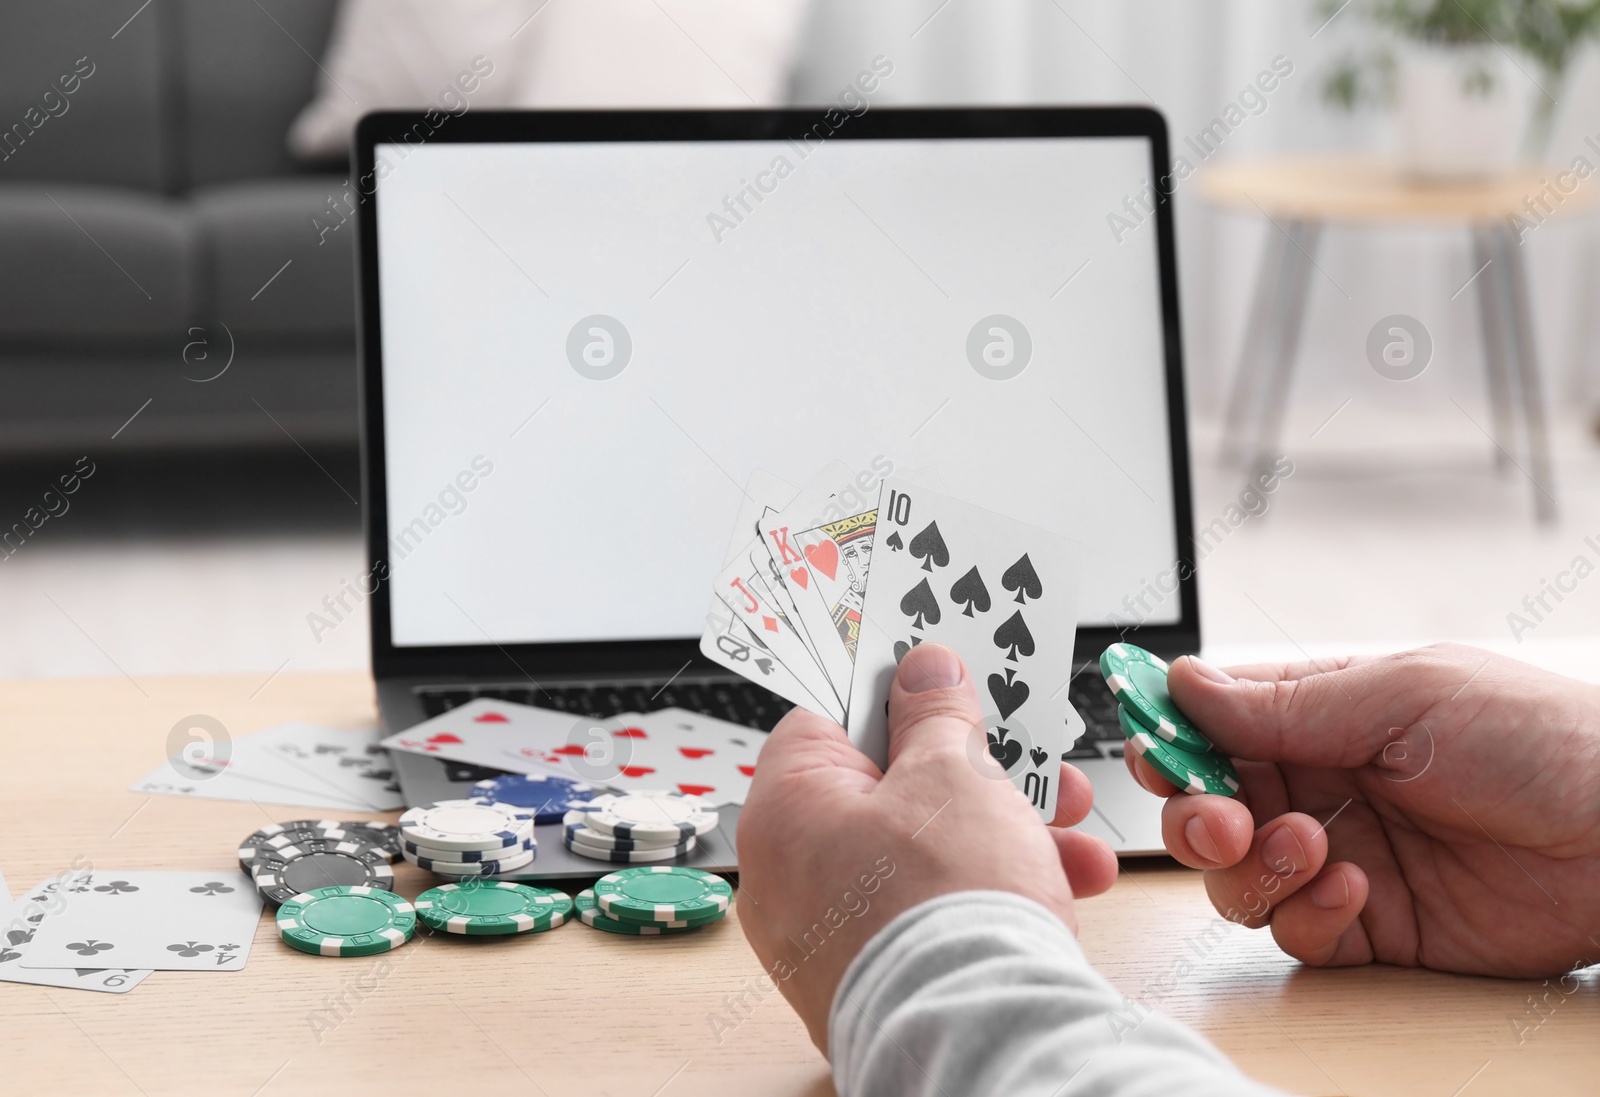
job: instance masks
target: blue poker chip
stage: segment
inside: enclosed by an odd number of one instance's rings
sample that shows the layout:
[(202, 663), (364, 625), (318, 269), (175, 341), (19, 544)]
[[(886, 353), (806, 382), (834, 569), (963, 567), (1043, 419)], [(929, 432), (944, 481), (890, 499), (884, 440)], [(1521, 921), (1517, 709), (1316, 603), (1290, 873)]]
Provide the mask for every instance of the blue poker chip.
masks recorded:
[(570, 805), (590, 801), (603, 790), (586, 784), (555, 775), (527, 775), (513, 774), (477, 782), (470, 791), (471, 797), (509, 804), (534, 812), (536, 823), (559, 822)]

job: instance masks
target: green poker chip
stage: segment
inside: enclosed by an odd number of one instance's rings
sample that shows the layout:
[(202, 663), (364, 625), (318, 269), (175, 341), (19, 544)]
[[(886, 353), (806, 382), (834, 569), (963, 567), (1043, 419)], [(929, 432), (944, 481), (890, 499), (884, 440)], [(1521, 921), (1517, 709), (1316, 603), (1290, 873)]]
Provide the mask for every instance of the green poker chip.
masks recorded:
[(638, 936), (662, 936), (690, 932), (699, 928), (701, 924), (690, 924), (680, 921), (652, 924), (633, 923), (608, 916), (600, 908), (593, 889), (586, 889), (575, 895), (574, 902), (579, 920), (586, 926), (611, 933)]
[(280, 937), (285, 943), (303, 952), (323, 956), (368, 956), (388, 952), (400, 947), (414, 936), (417, 916), (411, 903), (390, 891), (364, 886), (329, 886), (296, 895), (284, 902), (277, 912), (277, 926)]
[(728, 882), (713, 874), (692, 868), (665, 865), (635, 867), (611, 873), (597, 881), (593, 889), (601, 910), (614, 918), (618, 912), (626, 912), (645, 917), (657, 924), (691, 919), (711, 913), (725, 913), (732, 901), (732, 887)]
[(473, 881), (456, 884), (444, 884), (424, 892), (415, 900), (417, 919), (432, 929), (446, 933), (471, 936), (511, 935), (544, 931), (564, 924), (574, 908), (571, 898), (560, 891), (501, 881)]
[(1117, 643), (1109, 646), (1101, 655), (1100, 668), (1109, 689), (1134, 719), (1163, 740), (1189, 752), (1202, 753), (1211, 749), (1212, 745), (1173, 702), (1167, 687), (1168, 663), (1149, 652), (1131, 644)]
[(1119, 724), (1130, 746), (1170, 783), (1189, 794), (1212, 794), (1233, 797), (1240, 789), (1237, 773), (1228, 757), (1210, 749), (1201, 754), (1187, 751), (1153, 735), (1149, 729), (1133, 718), (1123, 706), (1118, 705)]

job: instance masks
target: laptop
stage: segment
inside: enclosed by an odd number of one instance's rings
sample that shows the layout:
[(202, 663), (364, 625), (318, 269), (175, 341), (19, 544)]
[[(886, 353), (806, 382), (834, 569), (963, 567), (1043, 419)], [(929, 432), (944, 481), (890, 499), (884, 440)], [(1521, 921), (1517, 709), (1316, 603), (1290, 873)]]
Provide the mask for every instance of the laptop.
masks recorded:
[[(789, 706), (700, 656), (698, 641), (744, 483), (758, 469), (800, 485), (829, 461), (843, 460), (869, 481), (887, 468), (927, 470), (954, 496), (1070, 535), (1085, 545), (1072, 699), (1089, 727), (1071, 755), (1095, 783), (1096, 809), (1083, 826), (1128, 855), (1160, 852), (1159, 804), (1127, 776), (1114, 706), (1096, 668), (1103, 647), (1123, 639), (1168, 657), (1199, 650), (1199, 633), (1172, 211), (1154, 180), (1168, 175), (1168, 134), (1161, 114), (1145, 108), (871, 109), (841, 110), (374, 113), (358, 125), (350, 202), (358, 209), (365, 514), (373, 671), (384, 725), (394, 732), (481, 696), (596, 716), (680, 706), (769, 731)], [(409, 803), (448, 797), (494, 771), (396, 754)], [(596, 872), (549, 840), (538, 865), (550, 875)], [(724, 846), (704, 863), (731, 868), (735, 809), (727, 809)]]

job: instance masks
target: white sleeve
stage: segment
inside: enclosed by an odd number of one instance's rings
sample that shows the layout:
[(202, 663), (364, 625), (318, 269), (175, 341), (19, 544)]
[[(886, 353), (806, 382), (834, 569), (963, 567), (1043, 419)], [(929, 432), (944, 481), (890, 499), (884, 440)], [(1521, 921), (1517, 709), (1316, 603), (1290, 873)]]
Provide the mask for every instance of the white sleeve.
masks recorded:
[(1216, 1048), (1185, 1026), (1123, 997), (1089, 965), (1071, 931), (1043, 906), (1010, 892), (973, 891), (938, 897), (905, 912), (874, 936), (849, 967), (834, 998), (830, 1019), (830, 1050), (839, 1097), (985, 1097), (1156, 1097), (1180, 1093), (1188, 1097), (1259, 1097), (1277, 1092), (1246, 1079)]

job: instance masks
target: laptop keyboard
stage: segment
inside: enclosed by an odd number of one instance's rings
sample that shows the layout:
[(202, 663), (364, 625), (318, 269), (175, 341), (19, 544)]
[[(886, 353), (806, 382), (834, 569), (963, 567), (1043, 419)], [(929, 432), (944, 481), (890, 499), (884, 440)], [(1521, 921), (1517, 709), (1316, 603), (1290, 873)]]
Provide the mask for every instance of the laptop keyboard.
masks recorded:
[[(675, 680), (665, 685), (655, 681), (609, 681), (537, 687), (524, 683), (467, 687), (424, 687), (419, 692), (426, 714), (431, 718), (476, 699), (491, 698), (546, 708), (591, 718), (605, 718), (624, 712), (648, 712), (675, 706), (769, 732), (792, 705), (754, 684), (741, 679)], [(1068, 760), (1122, 756), (1124, 739), (1116, 715), (1117, 702), (1094, 667), (1079, 673), (1069, 688), (1069, 697), (1087, 725), (1085, 733), (1067, 754)]]
[(660, 681), (609, 681), (536, 687), (527, 683), (465, 687), (426, 687), (418, 691), (426, 713), (431, 718), (476, 699), (492, 698), (566, 712), (586, 718), (605, 718), (625, 712), (648, 712), (677, 707), (769, 732), (792, 705), (756, 685), (741, 679), (715, 680), (685, 680), (680, 678), (663, 685)]

